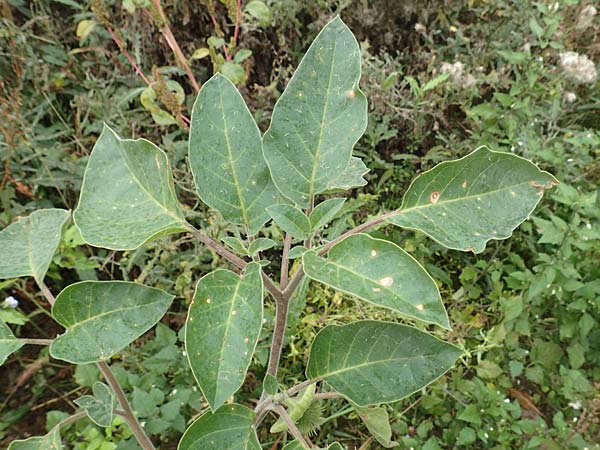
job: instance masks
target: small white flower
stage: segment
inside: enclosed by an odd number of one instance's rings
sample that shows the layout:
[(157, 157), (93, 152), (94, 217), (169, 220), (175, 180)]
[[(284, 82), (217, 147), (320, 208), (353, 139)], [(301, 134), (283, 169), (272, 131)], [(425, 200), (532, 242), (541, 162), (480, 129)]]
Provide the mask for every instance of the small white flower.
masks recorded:
[(561, 67), (566, 76), (576, 83), (581, 83), (586, 84), (595, 83), (597, 79), (597, 70), (593, 61), (592, 61), (585, 55), (581, 55), (575, 52), (570, 51), (559, 54)]
[(592, 229), (592, 227), (591, 223), (587, 223), (586, 226), (587, 229), (590, 230)]
[(445, 73), (449, 75), (452, 82), (457, 85), (463, 88), (467, 88), (472, 86), (476, 84), (477, 82), (476, 78), (471, 74), (465, 71), (465, 67), (463, 63), (459, 61), (452, 63), (444, 62), (440, 69), (441, 73)]
[(576, 400), (575, 402), (569, 402), (568, 405), (573, 408), (573, 409), (578, 410), (582, 408), (582, 404), (580, 400)]
[(416, 23), (414, 27), (414, 30), (419, 33), (425, 33), (426, 31), (426, 27), (420, 23)]
[(573, 92), (565, 92), (563, 95), (563, 99), (564, 103), (570, 104), (575, 102), (577, 98), (577, 95)]
[(18, 307), (19, 303), (19, 302), (15, 297), (11, 296), (10, 296), (6, 298), (5, 299), (3, 303), (4, 303), (4, 307), (14, 309)]
[(597, 14), (597, 10), (593, 5), (588, 5), (582, 9), (577, 19), (576, 26), (576, 30), (583, 31), (590, 27), (593, 23), (594, 18)]

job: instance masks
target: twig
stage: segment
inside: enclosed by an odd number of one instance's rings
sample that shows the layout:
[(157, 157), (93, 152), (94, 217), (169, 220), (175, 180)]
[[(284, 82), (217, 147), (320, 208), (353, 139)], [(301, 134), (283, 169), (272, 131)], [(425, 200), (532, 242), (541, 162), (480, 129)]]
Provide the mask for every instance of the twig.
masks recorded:
[(124, 44), (116, 35), (111, 27), (106, 27), (111, 35), (113, 40), (117, 45), (122, 54), (123, 54), (138, 74), (149, 87), (151, 84), (147, 77), (144, 74), (133, 58), (131, 56), (127, 50)]
[[(248, 262), (247, 262), (224, 247), (188, 223), (186, 226), (189, 232), (200, 241), (206, 245), (218, 254), (226, 259), (240, 269), (244, 269)], [(261, 272), (265, 287), (271, 294), (276, 301), (281, 298), (281, 291), (267, 275), (263, 272)]]
[[(334, 246), (341, 241), (350, 236), (364, 231), (380, 224), (384, 222), (393, 215), (398, 214), (396, 211), (392, 211), (379, 216), (352, 229), (344, 233), (323, 246), (317, 253), (320, 257), (325, 254)], [(303, 267), (301, 265), (296, 271), (292, 279), (283, 291), (283, 296), (286, 297), (292, 294), (304, 277)]]
[[(122, 54), (123, 54), (138, 74), (146, 84), (147, 86), (151, 87), (152, 84), (135, 61), (131, 56), (127, 50), (123, 42), (118, 38), (114, 32), (111, 27), (107, 27), (107, 28), (113, 39), (113, 40), (117, 45)], [(189, 129), (188, 125), (192, 122), (184, 114), (180, 114), (179, 116), (183, 122), (185, 128), (189, 133)]]
[(80, 411), (64, 419), (56, 424), (55, 427), (61, 428), (71, 424), (82, 418), (86, 417), (87, 413), (84, 411)]
[(36, 284), (37, 283), (39, 288), (46, 299), (51, 306), (55, 303), (56, 299), (49, 289), (48, 288), (43, 281), (40, 281), (36, 280)]
[(334, 392), (323, 392), (321, 393), (317, 393), (314, 398), (315, 400), (330, 399), (340, 398), (342, 397), (340, 393)]
[[(115, 393), (120, 404), (123, 409), (128, 424), (143, 450), (156, 450), (154, 446), (142, 428), (134, 414), (124, 392), (116, 378), (114, 376), (106, 362), (98, 362), (97, 365), (104, 377)], [(50, 304), (53, 305), (56, 300), (54, 296), (44, 283), (45, 282), (36, 280), (40, 289)]]
[(289, 273), (289, 263), (288, 254), (290, 250), (292, 240), (292, 236), (288, 233), (286, 233), (284, 241), (284, 245), (282, 255), (281, 269), (280, 282), (280, 286), (282, 290), (287, 286)]
[[(222, 48), (226, 59), (227, 61), (231, 61), (233, 59), (232, 58), (227, 49), (227, 47), (226, 43), (225, 43)], [(210, 17), (216, 29), (218, 34), (219, 34), (218, 31), (220, 28), (217, 21), (215, 16), (212, 14), (210, 14)]]
[(200, 92), (200, 88), (190, 68), (184, 55), (171, 30), (166, 16), (159, 0), (153, 0), (153, 3), (159, 15), (161, 22), (159, 26), (163, 35), (169, 46), (184, 69), (196, 93)]
[(278, 369), (284, 338), (287, 321), (289, 301), (289, 297), (281, 297), (276, 300), (276, 313), (275, 322), (267, 372), (276, 378)]
[(235, 25), (233, 40), (235, 46), (237, 47), (237, 42), (239, 33), (239, 29), (241, 12), (241, 0), (237, 0), (236, 20)]
[(136, 438), (144, 450), (155, 450), (155, 447), (139, 423), (129, 403), (123, 390), (106, 362), (98, 362), (97, 365), (106, 380), (115, 393), (122, 410), (123, 408), (124, 417)]
[(304, 448), (314, 448), (313, 444), (308, 437), (303, 436), (301, 432), (298, 429), (295, 423), (288, 414), (284, 407), (280, 405), (278, 405), (274, 408), (276, 411), (284, 421), (288, 427), (290, 434), (302, 444)]

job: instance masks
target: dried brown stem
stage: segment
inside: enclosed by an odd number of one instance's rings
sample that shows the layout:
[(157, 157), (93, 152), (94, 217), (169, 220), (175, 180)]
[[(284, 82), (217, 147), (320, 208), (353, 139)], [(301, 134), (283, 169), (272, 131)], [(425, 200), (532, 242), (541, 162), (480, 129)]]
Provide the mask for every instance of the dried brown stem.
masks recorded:
[(200, 87), (196, 80), (186, 59), (170, 28), (169, 23), (159, 0), (153, 0), (153, 4), (160, 18), (161, 22), (159, 25), (162, 33), (169, 46), (177, 59), (185, 71), (196, 93), (200, 92)]

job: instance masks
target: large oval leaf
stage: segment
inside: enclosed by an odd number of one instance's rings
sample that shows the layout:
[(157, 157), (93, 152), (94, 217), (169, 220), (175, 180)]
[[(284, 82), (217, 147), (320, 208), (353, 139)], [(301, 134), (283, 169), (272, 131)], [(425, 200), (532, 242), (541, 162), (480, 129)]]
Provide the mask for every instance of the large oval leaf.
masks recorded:
[(270, 126), (263, 139), (263, 151), (276, 186), (284, 195), (302, 207), (307, 207), (312, 196), (330, 188), (333, 179), (345, 170), (350, 160), (353, 146), (364, 132), (367, 121), (367, 101), (358, 86), (361, 66), (359, 46), (352, 33), (338, 16), (327, 24), (312, 43), (274, 109)]
[(142, 139), (135, 140), (119, 138), (113, 130), (106, 125), (92, 152), (85, 173), (78, 205), (74, 213), (74, 220), (84, 240), (94, 246), (118, 250), (134, 249), (146, 242), (163, 235), (185, 230), (185, 221), (175, 193), (169, 162), (165, 153), (149, 141)]
[(42, 282), (61, 238), (61, 229), (70, 216), (69, 211), (60, 209), (43, 209), (32, 212), (29, 216), (22, 218), (0, 231), (0, 278), (8, 278), (28, 276), (33, 276), (38, 283)]
[(308, 277), (342, 291), (347, 292), (371, 303), (391, 309), (401, 314), (450, 329), (448, 317), (435, 282), (420, 264), (411, 256), (395, 244), (384, 240), (373, 238), (365, 234), (356, 234), (346, 238), (330, 249), (327, 258), (319, 257), (314, 250), (303, 254), (303, 268)]
[(193, 108), (189, 144), (189, 159), (198, 194), (204, 203), (221, 212), (224, 218), (233, 223), (245, 225), (249, 234), (254, 235), (269, 218), (265, 208), (277, 202), (278, 193), (271, 179), (270, 172), (262, 154), (262, 144), (260, 132), (242, 97), (231, 81), (222, 75), (216, 74), (203, 85)]
[(190, 306), (186, 325), (185, 338), (186, 350), (192, 371), (204, 396), (214, 411), (227, 401), (242, 385), (259, 337), (263, 316), (263, 286), (259, 263), (249, 263), (242, 277), (230, 271), (219, 269), (201, 278), (196, 288), (193, 302)]
[(179, 443), (177, 450), (262, 450), (252, 424), (255, 412), (241, 405), (233, 404), (221, 407), (213, 413), (207, 412), (189, 426)]
[(437, 379), (447, 371), (461, 354), (460, 349), (414, 328), (396, 323), (372, 321), (361, 321), (342, 326), (328, 326), (318, 333), (312, 345), (307, 370), (307, 377), (314, 380), (323, 379), (337, 391), (360, 406), (364, 406), (397, 401), (413, 393)]
[(504, 239), (510, 237), (514, 229), (528, 217), (540, 200), (545, 189), (550, 188), (558, 183), (552, 175), (539, 169), (529, 161), (512, 154), (491, 151), (483, 146), (460, 160), (442, 163), (417, 177), (404, 195), (402, 206), (388, 221), (402, 227), (420, 230), (448, 248), (479, 253), (483, 251), (487, 242), (492, 239)]
[(85, 281), (70, 285), (59, 294), (52, 308), (52, 314), (56, 321), (66, 328), (66, 332), (55, 339), (50, 346), (50, 354), (55, 358), (77, 364), (81, 364), (106, 360), (127, 346), (155, 325), (166, 312), (174, 297), (161, 290), (130, 282), (116, 281), (97, 282), (93, 281)]
[(23, 342), (16, 338), (8, 326), (0, 319), (0, 367), (10, 355), (20, 349), (24, 344)]

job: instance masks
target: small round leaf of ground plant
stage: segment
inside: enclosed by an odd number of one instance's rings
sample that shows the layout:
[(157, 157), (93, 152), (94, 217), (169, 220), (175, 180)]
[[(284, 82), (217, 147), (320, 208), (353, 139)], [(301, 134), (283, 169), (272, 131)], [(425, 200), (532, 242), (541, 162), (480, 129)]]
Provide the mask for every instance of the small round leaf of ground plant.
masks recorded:
[(483, 251), (488, 240), (509, 238), (516, 227), (528, 218), (542, 197), (543, 191), (559, 183), (552, 175), (539, 169), (531, 162), (513, 154), (491, 151), (485, 147), (481, 147), (465, 157), (455, 161), (444, 162), (417, 177), (404, 195), (402, 206), (389, 220), (393, 224), (406, 228), (420, 230), (444, 246), (453, 249), (478, 253)]
[(29, 216), (22, 218), (0, 231), (0, 279), (18, 277), (33, 276), (38, 283), (42, 282), (54, 254), (60, 241), (62, 228), (70, 215), (69, 211), (60, 209), (43, 209), (32, 212)]
[(252, 423), (255, 413), (250, 409), (236, 403), (223, 406), (213, 413), (208, 411), (190, 425), (179, 442), (178, 450), (262, 450)]
[(170, 166), (167, 156), (163, 151), (149, 141), (142, 139), (122, 139), (109, 127), (105, 126), (92, 151), (84, 176), (79, 203), (74, 213), (74, 220), (81, 233), (82, 238), (91, 245), (117, 250), (135, 249), (146, 242), (161, 236), (186, 230), (186, 224), (175, 193)]
[(132, 282), (112, 281), (99, 282), (85, 281), (68, 286), (58, 296), (52, 308), (52, 314), (56, 321), (65, 328), (66, 332), (55, 339), (50, 346), (50, 354), (55, 358), (77, 364), (81, 364), (106, 360), (127, 346), (154, 326), (166, 312), (174, 297), (159, 289), (152, 288)]
[(366, 406), (397, 401), (415, 392), (434, 381), (448, 371), (461, 353), (460, 349), (412, 327), (390, 322), (368, 321), (361, 321), (342, 326), (328, 326), (318, 333), (312, 345), (307, 370), (308, 378), (314, 380), (324, 380), (335, 390), (360, 406)]
[(186, 351), (192, 371), (206, 400), (214, 411), (226, 402), (242, 385), (259, 337), (263, 319), (263, 283), (259, 263), (249, 263), (242, 277), (228, 270), (219, 269), (202, 277), (198, 283), (188, 315), (185, 332)]
[(395, 244), (384, 240), (373, 238), (365, 234), (355, 234), (344, 239), (329, 250), (327, 258), (320, 257), (313, 250), (303, 254), (304, 271), (310, 278), (342, 291), (352, 294), (370, 303), (391, 309), (403, 315), (430, 323), (434, 323), (446, 329), (450, 329), (448, 317), (435, 282), (420, 264), (411, 256)]

